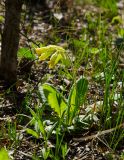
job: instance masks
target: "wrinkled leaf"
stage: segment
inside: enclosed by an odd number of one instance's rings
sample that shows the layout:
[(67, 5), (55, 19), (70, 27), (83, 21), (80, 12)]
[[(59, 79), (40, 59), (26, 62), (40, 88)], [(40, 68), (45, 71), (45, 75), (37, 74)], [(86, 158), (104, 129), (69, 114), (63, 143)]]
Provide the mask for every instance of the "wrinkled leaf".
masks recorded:
[(63, 113), (66, 109), (67, 105), (64, 99), (60, 93), (52, 86), (51, 85), (46, 83), (47, 84), (43, 84), (40, 88), (41, 91), (42, 89), (42, 93), (40, 90), (41, 98), (42, 96), (44, 101), (44, 97), (45, 97), (48, 103), (52, 109), (56, 112), (59, 117), (62, 117)]

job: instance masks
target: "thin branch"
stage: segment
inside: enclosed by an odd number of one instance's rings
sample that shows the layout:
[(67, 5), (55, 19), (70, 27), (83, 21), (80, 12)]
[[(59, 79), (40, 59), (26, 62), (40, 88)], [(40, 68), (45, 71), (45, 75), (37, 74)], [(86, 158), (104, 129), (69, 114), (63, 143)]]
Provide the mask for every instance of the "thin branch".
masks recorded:
[(73, 138), (73, 139), (75, 142), (79, 142), (88, 141), (96, 138), (105, 134), (108, 134), (116, 130), (116, 129), (123, 128), (124, 128), (124, 123), (122, 124), (121, 124), (118, 126), (114, 128), (109, 129), (104, 131), (100, 131), (96, 134), (89, 136), (77, 138)]

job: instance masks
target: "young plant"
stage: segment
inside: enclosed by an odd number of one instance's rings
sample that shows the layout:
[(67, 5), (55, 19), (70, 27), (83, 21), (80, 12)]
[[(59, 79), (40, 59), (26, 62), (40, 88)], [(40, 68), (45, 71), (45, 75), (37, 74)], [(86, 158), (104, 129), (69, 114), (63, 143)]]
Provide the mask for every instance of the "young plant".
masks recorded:
[(48, 103), (51, 108), (52, 108), (54, 112), (56, 112), (58, 118), (61, 119), (66, 126), (71, 125), (73, 121), (79, 112), (80, 106), (82, 106), (85, 100), (85, 97), (87, 92), (88, 86), (88, 81), (84, 78), (82, 77), (75, 82), (77, 83), (74, 83), (70, 90), (68, 99), (65, 99), (63, 95), (59, 92), (51, 85), (47, 83), (43, 84), (44, 85), (39, 85), (39, 89), (40, 93), (43, 103)]
[[(65, 134), (69, 129), (69, 127), (73, 125), (79, 113), (80, 108), (83, 104), (84, 103), (88, 87), (88, 81), (84, 78), (82, 77), (81, 76), (71, 88), (68, 99), (65, 99), (63, 95), (54, 87), (50, 84), (46, 83), (42, 85), (40, 83), (39, 86), (40, 98), (42, 101), (42, 106), (41, 108), (37, 107), (36, 112), (34, 111), (30, 108), (30, 111), (32, 115), (32, 121), (29, 123), (34, 126), (34, 129), (26, 128), (27, 133), (31, 135), (37, 139), (41, 138), (45, 141), (43, 142), (42, 155), (43, 159), (47, 159), (52, 156), (52, 159), (56, 159), (58, 160), (62, 158), (63, 160), (67, 156), (68, 150), (67, 143), (64, 142), (64, 138)], [(49, 122), (45, 121), (43, 117), (42, 118), (43, 112), (44, 110), (47, 105), (47, 104), (51, 107), (55, 115), (53, 119), (49, 117)], [(53, 149), (48, 146), (50, 139), (54, 133), (56, 137), (55, 150), (53, 153)], [(58, 155), (62, 155), (61, 157)], [(49, 123), (49, 125), (46, 124)]]
[(49, 126), (50, 128), (51, 129), (47, 129), (47, 127), (46, 122), (43, 120), (42, 115), (42, 111), (44, 110), (40, 109), (37, 109), (36, 112), (34, 111), (30, 108), (29, 108), (32, 115), (32, 119), (30, 123), (30, 124), (34, 126), (34, 129), (26, 128), (26, 132), (31, 135), (37, 139), (42, 138), (44, 140), (43, 145), (43, 147), (41, 151), (43, 159), (45, 160), (49, 157), (51, 153), (50, 154), (49, 139), (50, 137), (57, 124), (56, 122)]

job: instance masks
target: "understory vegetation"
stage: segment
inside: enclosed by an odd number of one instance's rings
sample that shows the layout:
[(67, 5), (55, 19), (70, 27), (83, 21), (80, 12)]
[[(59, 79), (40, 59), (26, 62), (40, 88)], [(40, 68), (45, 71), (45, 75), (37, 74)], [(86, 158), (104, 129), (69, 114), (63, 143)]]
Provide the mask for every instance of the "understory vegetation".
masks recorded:
[[(18, 57), (18, 79), (16, 85), (17, 91), (13, 91), (12, 88), (6, 88), (6, 83), (0, 79), (0, 160), (9, 160), (13, 159), (18, 160), (26, 159), (39, 160), (80, 160), (87, 159), (124, 160), (124, 52), (124, 13), (123, 9), (124, 5), (123, 1), (111, 0), (83, 0), (74, 0), (74, 4), (66, 11), (62, 11), (58, 3), (54, 3), (47, 3), (51, 6), (51, 15), (49, 16), (43, 9), (41, 10), (32, 7), (31, 10), (24, 5), (21, 17), (20, 34), (20, 43), (17, 55)], [(4, 1), (0, 7), (0, 28), (4, 23)]]

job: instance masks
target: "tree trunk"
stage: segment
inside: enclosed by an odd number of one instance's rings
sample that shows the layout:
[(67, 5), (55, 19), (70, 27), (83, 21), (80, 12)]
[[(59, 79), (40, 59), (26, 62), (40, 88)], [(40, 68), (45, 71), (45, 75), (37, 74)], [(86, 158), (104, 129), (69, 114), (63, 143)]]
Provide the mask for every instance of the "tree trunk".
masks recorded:
[(5, 3), (5, 23), (2, 38), (1, 58), (0, 71), (0, 75), (10, 84), (12, 84), (16, 82), (17, 78), (17, 53), (19, 42), (19, 28), (21, 13), (22, 3), (21, 1), (23, 0), (6, 0)]

